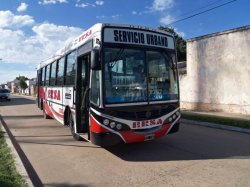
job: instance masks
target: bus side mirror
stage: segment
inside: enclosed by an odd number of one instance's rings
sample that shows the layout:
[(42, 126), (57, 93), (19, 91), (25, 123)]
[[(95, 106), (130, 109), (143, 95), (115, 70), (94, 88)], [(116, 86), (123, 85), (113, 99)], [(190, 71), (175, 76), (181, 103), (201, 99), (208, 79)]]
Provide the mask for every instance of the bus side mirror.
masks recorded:
[(91, 69), (94, 70), (99, 70), (101, 69), (100, 54), (100, 49), (94, 48), (91, 52)]

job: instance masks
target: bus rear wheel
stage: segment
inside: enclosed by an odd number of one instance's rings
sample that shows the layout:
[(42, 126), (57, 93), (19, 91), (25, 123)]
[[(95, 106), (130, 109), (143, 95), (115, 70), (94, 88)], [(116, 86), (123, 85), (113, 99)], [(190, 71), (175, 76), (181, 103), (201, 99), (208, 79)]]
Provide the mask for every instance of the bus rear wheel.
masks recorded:
[(74, 126), (74, 122), (72, 114), (70, 112), (69, 119), (69, 125), (71, 132), (72, 135), (74, 139), (78, 141), (82, 141), (84, 139), (82, 137), (75, 133)]

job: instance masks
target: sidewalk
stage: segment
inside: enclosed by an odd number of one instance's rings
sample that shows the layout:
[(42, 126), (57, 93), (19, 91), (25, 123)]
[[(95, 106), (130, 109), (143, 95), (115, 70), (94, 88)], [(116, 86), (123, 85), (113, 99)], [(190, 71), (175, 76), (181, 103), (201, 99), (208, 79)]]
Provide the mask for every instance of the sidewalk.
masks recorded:
[[(182, 110), (181, 113), (183, 114), (182, 117), (181, 122), (188, 124), (191, 124), (205, 126), (215, 128), (228, 130), (246, 133), (250, 133), (250, 115), (236, 114), (232, 113), (218, 112), (206, 112), (198, 111)], [(244, 124), (241, 126), (237, 126), (237, 124)], [(207, 121), (203, 119), (205, 118), (209, 118)], [(219, 122), (213, 122), (217, 120)], [(191, 118), (190, 120), (190, 116), (192, 116)], [(211, 119), (213, 119), (212, 121), (211, 123)]]
[(243, 120), (247, 120), (250, 121), (250, 115), (236, 114), (232, 113), (218, 112), (204, 112), (198, 111), (184, 110), (180, 110), (184, 113), (191, 114), (198, 114), (212, 116), (220, 117), (231, 118)]

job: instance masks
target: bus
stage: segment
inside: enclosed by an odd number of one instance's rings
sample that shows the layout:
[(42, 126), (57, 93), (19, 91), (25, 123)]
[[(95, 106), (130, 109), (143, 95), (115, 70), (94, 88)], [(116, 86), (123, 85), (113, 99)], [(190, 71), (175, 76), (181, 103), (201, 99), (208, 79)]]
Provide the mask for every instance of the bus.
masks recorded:
[(69, 126), (73, 137), (77, 140), (86, 140), (100, 146), (109, 146), (121, 143), (129, 143), (149, 141), (178, 131), (180, 118), (179, 89), (175, 41), (173, 35), (164, 31), (140, 26), (117, 24), (98, 23), (93, 26), (55, 53), (55, 54), (39, 64), (37, 68), (37, 105), (43, 112), (44, 119), (53, 118), (63, 125)]

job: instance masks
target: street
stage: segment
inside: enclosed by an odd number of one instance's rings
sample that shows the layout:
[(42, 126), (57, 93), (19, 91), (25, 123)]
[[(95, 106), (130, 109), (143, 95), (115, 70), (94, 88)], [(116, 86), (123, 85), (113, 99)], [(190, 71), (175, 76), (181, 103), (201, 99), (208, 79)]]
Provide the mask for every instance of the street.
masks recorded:
[(241, 186), (245, 187), (250, 186), (250, 135), (242, 133), (216, 129), (193, 125), (181, 124), (180, 132), (152, 141), (143, 143), (120, 145), (108, 148), (104, 148), (98, 147), (88, 142), (78, 142), (72, 139), (69, 127), (62, 126), (55, 120), (50, 120), (43, 119), (42, 112), (37, 107), (34, 100), (27, 97), (21, 97), (13, 96), (10, 102), (0, 101), (0, 114), (3, 120), (12, 133), (27, 160), (28, 167), (31, 173), (35, 174), (32, 179), (42, 183), (45, 186), (72, 186), (76, 187), (81, 186), (191, 186)]

